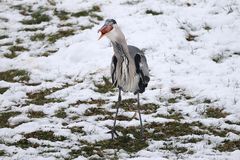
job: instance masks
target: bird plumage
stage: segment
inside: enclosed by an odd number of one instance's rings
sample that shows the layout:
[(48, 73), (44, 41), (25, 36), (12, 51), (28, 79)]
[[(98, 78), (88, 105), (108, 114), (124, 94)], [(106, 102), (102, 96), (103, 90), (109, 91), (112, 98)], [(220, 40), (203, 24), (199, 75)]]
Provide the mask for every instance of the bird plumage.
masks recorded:
[(99, 39), (106, 35), (110, 40), (112, 44), (114, 53), (111, 64), (111, 72), (112, 82), (114, 86), (119, 88), (118, 102), (116, 106), (116, 113), (112, 130), (110, 132), (113, 139), (115, 135), (119, 136), (115, 130), (116, 123), (116, 119), (118, 112), (119, 107), (121, 104), (121, 91), (126, 91), (132, 92), (137, 95), (137, 103), (140, 122), (141, 128), (141, 134), (143, 138), (143, 131), (144, 133), (143, 127), (140, 110), (139, 94), (144, 92), (150, 80), (149, 75), (149, 70), (146, 58), (143, 52), (135, 46), (127, 45), (124, 35), (118, 26), (115, 20), (111, 19), (107, 19), (101, 29), (98, 30), (101, 32)]
[[(128, 48), (129, 56), (125, 55), (123, 50), (121, 51), (121, 46), (118, 46), (121, 44), (117, 44), (113, 43), (114, 50), (114, 54), (112, 58), (111, 69), (112, 82), (115, 87), (118, 87), (124, 91), (129, 91), (135, 93), (143, 93), (148, 84), (149, 80), (150, 80), (149, 75), (149, 71), (148, 66), (145, 55), (144, 54), (141, 50), (134, 46), (129, 45), (127, 46)], [(133, 64), (128, 63), (133, 61)]]

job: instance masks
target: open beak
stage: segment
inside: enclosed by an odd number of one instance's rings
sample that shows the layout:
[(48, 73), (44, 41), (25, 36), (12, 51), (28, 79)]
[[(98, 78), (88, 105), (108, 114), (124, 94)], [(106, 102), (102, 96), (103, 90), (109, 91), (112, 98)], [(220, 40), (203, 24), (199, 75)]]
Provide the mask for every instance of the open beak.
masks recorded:
[(99, 40), (107, 33), (111, 31), (113, 29), (112, 25), (107, 25), (105, 24), (97, 31), (101, 33), (100, 37), (97, 39)]

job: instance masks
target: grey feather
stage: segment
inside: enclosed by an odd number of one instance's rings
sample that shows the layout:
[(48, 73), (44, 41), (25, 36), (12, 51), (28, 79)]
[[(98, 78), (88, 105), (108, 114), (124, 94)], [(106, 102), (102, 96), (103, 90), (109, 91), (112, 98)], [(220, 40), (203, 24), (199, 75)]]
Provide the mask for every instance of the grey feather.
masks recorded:
[[(128, 51), (129, 55), (126, 54), (128, 53), (124, 53), (124, 49), (121, 45), (117, 43), (113, 43), (114, 53), (112, 60), (111, 66), (111, 70), (112, 82), (114, 86), (118, 86), (120, 88), (124, 91), (131, 91), (135, 93), (141, 92), (140, 93), (144, 92), (147, 86), (150, 79), (149, 76), (149, 70), (146, 58), (144, 54), (141, 50), (134, 46), (128, 45)], [(135, 60), (137, 56), (139, 56), (138, 61)], [(139, 70), (138, 72), (136, 71)]]

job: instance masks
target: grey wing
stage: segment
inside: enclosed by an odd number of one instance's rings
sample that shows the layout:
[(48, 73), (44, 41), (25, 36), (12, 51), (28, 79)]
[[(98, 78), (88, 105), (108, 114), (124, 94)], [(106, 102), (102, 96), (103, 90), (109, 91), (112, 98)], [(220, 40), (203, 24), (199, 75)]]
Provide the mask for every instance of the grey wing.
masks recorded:
[(147, 87), (149, 80), (150, 82), (149, 69), (146, 58), (144, 54), (141, 50), (134, 46), (128, 46), (129, 52), (132, 57), (134, 60), (136, 68), (136, 73), (139, 74), (140, 78), (139, 85), (138, 83), (139, 88), (139, 92), (142, 93), (144, 92), (146, 87)]
[(114, 85), (116, 87), (117, 82), (116, 71), (117, 63), (117, 59), (115, 55), (113, 55), (111, 65), (111, 75), (113, 87)]

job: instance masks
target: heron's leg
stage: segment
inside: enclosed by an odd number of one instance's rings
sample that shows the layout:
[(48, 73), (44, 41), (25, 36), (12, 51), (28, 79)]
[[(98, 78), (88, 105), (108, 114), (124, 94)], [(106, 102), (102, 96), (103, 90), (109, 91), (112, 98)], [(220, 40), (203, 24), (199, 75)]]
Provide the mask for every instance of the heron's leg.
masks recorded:
[(140, 123), (141, 129), (141, 137), (144, 138), (144, 131), (142, 121), (140, 109), (140, 102), (139, 97), (139, 93), (137, 93), (137, 105), (139, 116)]
[(113, 126), (112, 131), (109, 132), (112, 134), (112, 140), (114, 137), (114, 133), (117, 137), (118, 135), (115, 129), (116, 125), (117, 116), (119, 109), (119, 107), (121, 103), (121, 90), (119, 87), (118, 103), (117, 101), (116, 108), (116, 113), (114, 118), (114, 122)]

